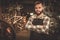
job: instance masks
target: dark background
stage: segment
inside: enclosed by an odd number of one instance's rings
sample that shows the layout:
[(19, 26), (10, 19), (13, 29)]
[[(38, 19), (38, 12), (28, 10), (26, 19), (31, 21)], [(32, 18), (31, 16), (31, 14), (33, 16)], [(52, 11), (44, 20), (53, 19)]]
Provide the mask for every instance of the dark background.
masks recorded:
[[(24, 12), (25, 10), (28, 11), (32, 12), (33, 11), (33, 7), (34, 1), (37, 1), (35, 0), (0, 0), (0, 6), (3, 7), (8, 7), (10, 3), (12, 5), (13, 5), (17, 3), (20, 4), (22, 4), (24, 7), (25, 9)], [(55, 12), (54, 15), (56, 13), (58, 16), (60, 13), (60, 0), (41, 0), (46, 6), (50, 6), (48, 8), (51, 12)]]

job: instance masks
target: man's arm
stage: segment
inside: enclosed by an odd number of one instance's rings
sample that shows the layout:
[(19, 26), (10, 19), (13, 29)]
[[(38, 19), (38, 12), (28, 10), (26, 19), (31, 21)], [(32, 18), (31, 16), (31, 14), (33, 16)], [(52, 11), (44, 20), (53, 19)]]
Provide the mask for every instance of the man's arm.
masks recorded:
[(43, 25), (45, 26), (43, 27), (46, 27), (47, 30), (49, 27), (50, 22), (50, 18), (49, 17), (45, 17)]
[(38, 31), (40, 30), (38, 29), (37, 30), (37, 32), (42, 32), (47, 33), (49, 29), (50, 22), (50, 18), (49, 17), (45, 17), (43, 23), (44, 24), (39, 26), (39, 27), (37, 25), (37, 28), (39, 28), (42, 30)]
[(32, 19), (31, 16), (25, 26), (25, 28), (29, 30), (30, 29), (32, 28)]
[(45, 17), (43, 25), (43, 30), (42, 28), (43, 32), (44, 32), (48, 34), (50, 22), (50, 18), (49, 17)]

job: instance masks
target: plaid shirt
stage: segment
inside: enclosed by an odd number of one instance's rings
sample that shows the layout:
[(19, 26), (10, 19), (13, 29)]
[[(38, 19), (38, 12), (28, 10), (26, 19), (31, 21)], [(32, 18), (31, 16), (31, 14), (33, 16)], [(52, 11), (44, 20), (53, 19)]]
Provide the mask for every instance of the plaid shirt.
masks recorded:
[[(46, 33), (48, 34), (50, 21), (50, 18), (42, 13), (43, 14), (41, 14), (38, 16), (35, 14), (30, 17), (25, 27), (29, 30), (35, 31), (39, 33), (41, 32)], [(43, 19), (43, 25), (33, 25), (32, 22), (35, 18)]]

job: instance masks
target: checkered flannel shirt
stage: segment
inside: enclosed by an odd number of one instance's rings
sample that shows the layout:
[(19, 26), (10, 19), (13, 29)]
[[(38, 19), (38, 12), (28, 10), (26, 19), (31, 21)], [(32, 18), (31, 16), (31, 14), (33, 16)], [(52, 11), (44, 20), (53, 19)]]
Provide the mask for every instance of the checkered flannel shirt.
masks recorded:
[[(41, 14), (38, 16), (35, 14), (30, 17), (25, 27), (29, 30), (36, 31), (40, 33), (40, 32), (47, 33), (48, 34), (50, 21), (50, 18), (42, 13), (43, 14)], [(33, 25), (32, 22), (35, 18), (43, 19), (43, 25)]]

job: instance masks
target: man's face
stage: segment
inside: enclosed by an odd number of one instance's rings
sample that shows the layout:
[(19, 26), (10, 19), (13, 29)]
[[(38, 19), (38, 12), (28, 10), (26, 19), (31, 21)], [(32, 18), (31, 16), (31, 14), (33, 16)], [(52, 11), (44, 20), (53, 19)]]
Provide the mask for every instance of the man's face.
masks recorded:
[(40, 4), (36, 4), (35, 6), (35, 10), (36, 14), (40, 15), (39, 14), (43, 11), (43, 6), (40, 2)]

